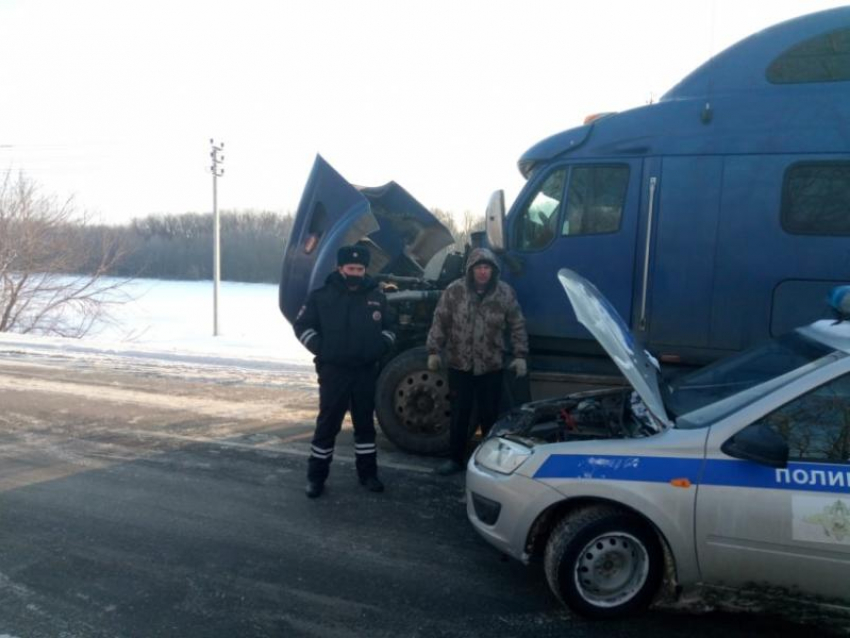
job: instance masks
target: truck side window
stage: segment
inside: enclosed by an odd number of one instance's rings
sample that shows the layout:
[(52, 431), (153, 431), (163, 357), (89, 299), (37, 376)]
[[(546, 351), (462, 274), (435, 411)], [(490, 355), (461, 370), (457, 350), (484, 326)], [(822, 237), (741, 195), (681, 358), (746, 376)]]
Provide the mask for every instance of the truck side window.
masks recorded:
[(790, 402), (779, 409), (762, 418), (760, 422), (766, 424), (784, 437), (789, 446), (789, 458), (793, 460), (820, 461), (838, 463), (850, 463), (850, 375), (844, 375)]
[(776, 84), (794, 84), (801, 83), (846, 81), (850, 80), (850, 29), (844, 28), (820, 35), (793, 46), (773, 61), (766, 71), (767, 81)]
[(629, 177), (629, 166), (577, 166), (572, 169), (568, 191), (566, 213), (560, 234), (565, 236), (610, 233), (618, 231), (620, 225)]
[(537, 192), (531, 199), (518, 217), (514, 227), (515, 246), (520, 250), (539, 250), (546, 246), (556, 235), (558, 219), (564, 194), (564, 185), (567, 169), (563, 168), (553, 172), (545, 179)]
[(783, 187), (781, 213), (781, 225), (787, 232), (796, 234), (835, 235), (850, 235), (850, 162), (816, 162), (795, 164), (786, 171)]

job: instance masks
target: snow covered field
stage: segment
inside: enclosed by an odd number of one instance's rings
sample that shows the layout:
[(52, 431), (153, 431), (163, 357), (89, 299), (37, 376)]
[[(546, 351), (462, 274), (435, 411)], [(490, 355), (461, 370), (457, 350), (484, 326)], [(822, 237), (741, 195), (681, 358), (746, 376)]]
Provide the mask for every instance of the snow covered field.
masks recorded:
[(247, 382), (275, 384), (282, 372), (286, 372), (290, 382), (297, 378), (308, 384), (314, 377), (310, 353), (297, 341), (290, 326), (277, 307), (277, 285), (221, 282), (219, 298), (219, 337), (213, 337), (213, 286), (211, 281), (191, 282), (138, 279), (125, 287), (132, 300), (112, 311), (116, 322), (102, 327), (83, 339), (73, 339), (0, 333), (0, 357), (6, 361), (18, 359), (32, 363), (40, 360), (72, 366), (167, 372), (208, 381), (233, 382), (234, 375)]

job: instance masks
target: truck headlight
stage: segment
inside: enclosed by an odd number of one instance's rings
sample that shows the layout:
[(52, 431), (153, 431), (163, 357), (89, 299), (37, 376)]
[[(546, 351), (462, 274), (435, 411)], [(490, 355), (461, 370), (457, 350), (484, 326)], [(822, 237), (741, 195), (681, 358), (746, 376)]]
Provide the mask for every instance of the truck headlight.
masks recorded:
[(532, 450), (518, 443), (496, 437), (487, 440), (481, 445), (475, 454), (475, 463), (490, 470), (504, 474), (510, 474), (520, 467), (531, 454)]

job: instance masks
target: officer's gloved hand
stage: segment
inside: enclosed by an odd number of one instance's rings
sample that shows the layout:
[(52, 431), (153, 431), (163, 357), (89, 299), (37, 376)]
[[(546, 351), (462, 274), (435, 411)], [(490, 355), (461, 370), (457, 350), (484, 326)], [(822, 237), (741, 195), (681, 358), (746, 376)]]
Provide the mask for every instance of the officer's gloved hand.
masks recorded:
[(527, 375), (527, 364), (526, 359), (522, 358), (516, 358), (509, 364), (508, 368), (514, 370), (515, 373), (518, 379)]
[(439, 355), (435, 354), (431, 354), (428, 356), (427, 365), (428, 369), (435, 372), (440, 369), (441, 365), (441, 359)]

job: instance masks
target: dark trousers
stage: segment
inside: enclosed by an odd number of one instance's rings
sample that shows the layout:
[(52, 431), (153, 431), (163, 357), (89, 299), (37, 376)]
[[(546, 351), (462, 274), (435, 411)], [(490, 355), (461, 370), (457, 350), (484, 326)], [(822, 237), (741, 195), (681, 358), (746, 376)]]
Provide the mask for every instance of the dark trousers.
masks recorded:
[[(451, 412), (450, 427), (450, 458), (461, 465), (466, 464), (468, 443), (475, 430), (475, 425), (480, 425), (483, 436), (487, 434), (498, 417), (502, 386), (502, 370), (480, 375), (449, 368), (448, 375)], [(477, 423), (471, 423), (473, 408), (477, 409)]]
[(377, 369), (375, 365), (350, 367), (322, 364), (318, 370), (320, 406), (308, 464), (308, 481), (323, 483), (327, 479), (333, 455), (336, 437), (340, 431), (346, 411), (350, 411), (354, 429), (356, 469), (361, 480), (377, 474), (376, 450), (375, 440), (376, 434), (373, 420), (375, 387)]

